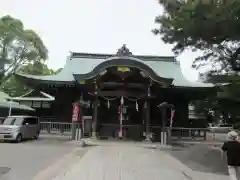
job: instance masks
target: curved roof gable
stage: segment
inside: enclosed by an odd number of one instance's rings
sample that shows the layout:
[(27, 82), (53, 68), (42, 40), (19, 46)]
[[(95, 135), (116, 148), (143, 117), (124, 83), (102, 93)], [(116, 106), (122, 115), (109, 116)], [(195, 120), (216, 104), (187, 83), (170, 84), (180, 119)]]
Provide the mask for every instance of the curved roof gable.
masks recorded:
[(88, 79), (92, 78), (99, 74), (101, 71), (102, 70), (110, 67), (119, 66), (124, 66), (136, 68), (140, 69), (148, 74), (149, 77), (154, 81), (162, 82), (163, 81), (167, 82), (168, 84), (172, 84), (173, 79), (171, 78), (167, 78), (159, 76), (154, 70), (142, 61), (134, 57), (122, 57), (114, 56), (116, 57), (111, 57), (107, 59), (100, 63), (92, 69), (87, 73), (81, 74), (75, 74), (74, 72), (74, 75), (77, 80)]

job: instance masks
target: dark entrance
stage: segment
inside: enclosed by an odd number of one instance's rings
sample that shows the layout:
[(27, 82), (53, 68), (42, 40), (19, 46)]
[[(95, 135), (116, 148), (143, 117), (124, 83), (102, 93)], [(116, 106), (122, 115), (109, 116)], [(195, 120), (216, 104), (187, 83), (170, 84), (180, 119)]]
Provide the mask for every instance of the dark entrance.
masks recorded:
[[(144, 122), (143, 116), (144, 112), (143, 105), (143, 101), (139, 99), (134, 98), (124, 97), (124, 103), (122, 113), (123, 140), (124, 139), (138, 140), (142, 139), (142, 137), (144, 129)], [(104, 98), (100, 98), (98, 119), (99, 123), (99, 137), (102, 138), (118, 138), (118, 134), (120, 130), (120, 104), (121, 98), (108, 98), (110, 99)]]
[[(119, 132), (122, 125), (123, 133), (123, 139), (139, 140), (143, 139), (143, 132), (145, 131), (144, 124), (145, 116), (146, 112), (144, 109), (144, 104), (148, 95), (148, 89), (150, 81), (149, 77), (145, 77), (142, 71), (136, 68), (122, 67), (116, 67), (118, 66), (106, 69), (102, 76), (98, 78), (97, 83), (99, 88), (98, 95), (98, 134), (100, 138), (108, 138), (110, 137), (115, 138), (119, 138)], [(121, 99), (123, 99), (122, 116), (122, 121), (120, 121), (120, 111)]]

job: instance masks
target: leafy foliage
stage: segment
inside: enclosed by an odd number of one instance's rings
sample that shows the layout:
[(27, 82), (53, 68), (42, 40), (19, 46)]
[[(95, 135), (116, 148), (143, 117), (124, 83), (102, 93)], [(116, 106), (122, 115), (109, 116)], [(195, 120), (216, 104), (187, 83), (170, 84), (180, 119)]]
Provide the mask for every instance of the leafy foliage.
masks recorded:
[(32, 63), (36, 61), (40, 62), (44, 62), (48, 57), (48, 53), (47, 49), (39, 36), (32, 30), (24, 29), (24, 25), (21, 21), (10, 16), (4, 16), (0, 18), (0, 60), (1, 78), (0, 85), (10, 78), (18, 69), (24, 65), (28, 64), (30, 62)]
[(155, 22), (160, 26), (152, 31), (156, 35), (160, 35), (163, 41), (166, 43), (174, 44), (173, 52), (179, 54), (188, 49), (202, 52), (201, 56), (195, 59), (193, 66), (198, 69), (207, 65), (210, 69), (207, 73), (203, 74), (202, 78), (216, 84), (219, 83), (228, 83), (223, 86), (219, 87), (220, 92), (218, 93), (216, 97), (210, 97), (202, 101), (194, 102), (197, 111), (205, 114), (212, 110), (217, 114), (217, 118), (221, 113), (225, 119), (236, 119), (236, 117), (240, 115), (239, 111), (240, 93), (240, 79), (238, 74), (228, 74), (231, 72), (235, 71), (240, 71), (240, 1), (234, 0), (159, 0), (160, 5), (162, 5), (164, 9), (164, 13), (156, 17)]
[(37, 61), (36, 62), (30, 63), (19, 68), (18, 72), (21, 73), (25, 74), (38, 75), (50, 75), (55, 74), (55, 71), (51, 69), (49, 69), (47, 65), (44, 63)]
[(225, 72), (233, 69), (238, 71), (240, 68), (239, 64), (240, 42), (240, 20), (239, 22), (240, 14), (240, 1), (232, 0), (159, 0), (159, 3), (164, 7), (164, 13), (156, 17), (155, 22), (161, 26), (152, 31), (157, 35), (161, 35), (163, 41), (174, 45), (173, 51), (178, 54), (187, 49), (198, 50), (202, 51), (203, 55), (199, 57), (194, 61), (193, 66), (197, 68), (207, 65), (211, 65), (212, 67), (209, 73), (213, 74)]
[[(37, 62), (30, 63), (26, 65), (23, 65), (18, 71), (25, 74), (40, 75), (52, 75), (57, 73), (53, 70), (48, 68), (46, 64), (41, 62), (35, 61)], [(13, 97), (22, 95), (29, 91), (28, 87), (24, 86), (21, 82), (17, 81), (14, 75), (13, 75), (4, 83), (3, 88), (4, 92), (5, 92), (11, 96)]]

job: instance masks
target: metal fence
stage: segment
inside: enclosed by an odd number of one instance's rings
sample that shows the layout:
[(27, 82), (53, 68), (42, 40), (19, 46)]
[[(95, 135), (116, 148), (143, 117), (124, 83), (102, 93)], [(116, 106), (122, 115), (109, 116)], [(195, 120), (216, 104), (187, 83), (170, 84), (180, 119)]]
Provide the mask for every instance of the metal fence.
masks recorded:
[(180, 139), (188, 138), (189, 139), (198, 139), (200, 138), (206, 140), (207, 138), (207, 132), (210, 131), (206, 128), (188, 128), (176, 127), (172, 127), (174, 128), (169, 128), (167, 129), (171, 131), (171, 136)]
[[(173, 128), (166, 127), (166, 131), (171, 133), (171, 137), (174, 139), (180, 139), (184, 140), (185, 139), (206, 140), (207, 138), (207, 132), (210, 131), (206, 128), (191, 128), (175, 127), (171, 127)], [(58, 122), (41, 122), (41, 133), (55, 134), (66, 135), (70, 136), (71, 135), (71, 131), (72, 123)], [(144, 138), (143, 133), (145, 128), (141, 125), (124, 125), (123, 127), (124, 135), (125, 133), (127, 140), (128, 138), (133, 139), (140, 139)], [(108, 137), (118, 137), (119, 125), (113, 124), (101, 124), (99, 130), (99, 137), (105, 138)], [(160, 141), (161, 132), (162, 128), (161, 126), (150, 126), (150, 131), (153, 135), (153, 139), (155, 139), (155, 141)]]
[[(175, 127), (166, 127), (165, 131), (169, 134), (172, 134), (170, 135), (172, 139), (179, 139), (186, 140), (190, 139), (201, 140), (206, 140), (207, 138), (207, 132), (210, 131), (206, 128), (193, 128)], [(160, 141), (161, 137), (162, 126), (150, 126), (150, 130), (153, 134), (153, 139), (156, 141)]]
[[(207, 132), (210, 131), (206, 128), (193, 128), (173, 127), (171, 128), (166, 126), (165, 131), (171, 134), (172, 139), (180, 139), (185, 140), (183, 139), (207, 140)], [(140, 139), (144, 138), (143, 136), (145, 127), (142, 125), (123, 125), (123, 133), (126, 138), (135, 139)], [(101, 124), (99, 130), (100, 131), (99, 136), (104, 138), (110, 137), (114, 137), (118, 136), (119, 126), (120, 125), (114, 124)], [(153, 136), (153, 140), (158, 141), (160, 141), (162, 128), (161, 126), (150, 126), (149, 129)]]
[(56, 122), (40, 122), (41, 132), (42, 133), (57, 134), (66, 135), (70, 135), (71, 133), (71, 129), (72, 123)]

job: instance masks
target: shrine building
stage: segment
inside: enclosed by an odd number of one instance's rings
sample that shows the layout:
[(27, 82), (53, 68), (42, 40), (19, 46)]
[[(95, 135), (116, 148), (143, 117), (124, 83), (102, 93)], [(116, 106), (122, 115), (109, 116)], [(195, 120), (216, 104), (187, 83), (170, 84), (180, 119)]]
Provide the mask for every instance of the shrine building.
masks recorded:
[[(87, 102), (88, 106), (84, 110), (84, 116), (88, 116), (93, 117), (89, 121), (89, 130), (95, 135), (105, 137), (115, 136), (121, 125), (124, 130), (124, 134), (127, 138), (134, 139), (141, 138), (144, 133), (152, 132), (157, 134), (161, 131), (159, 129), (162, 125), (162, 117), (158, 105), (164, 102), (174, 105), (175, 113), (173, 121), (173, 126), (178, 127), (189, 127), (188, 108), (190, 101), (204, 98), (212, 88), (212, 84), (208, 84), (188, 81), (183, 75), (180, 66), (175, 57), (167, 56), (158, 56), (138, 55), (132, 54), (124, 44), (123, 47), (118, 50), (116, 54), (103, 54), (81, 53), (72, 52), (67, 58), (66, 63), (61, 72), (55, 75), (38, 76), (26, 74), (17, 74), (17, 78), (22, 82), (33, 89), (49, 97), (49, 101), (38, 99), (38, 107), (34, 107), (39, 116), (55, 117), (58, 122), (72, 122), (73, 103), (80, 100)], [(168, 110), (166, 123), (170, 117), (170, 109)], [(121, 113), (119, 108), (122, 105)]]

